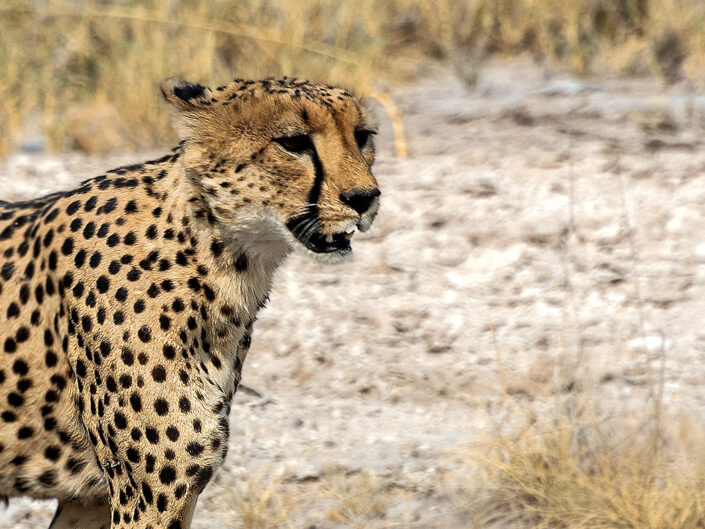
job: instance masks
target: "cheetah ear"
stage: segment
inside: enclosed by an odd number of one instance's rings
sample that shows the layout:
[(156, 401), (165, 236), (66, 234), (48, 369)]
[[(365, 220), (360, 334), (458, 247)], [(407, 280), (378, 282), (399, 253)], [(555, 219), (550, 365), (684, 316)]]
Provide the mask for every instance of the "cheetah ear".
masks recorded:
[(173, 77), (164, 80), (161, 84), (161, 89), (164, 99), (179, 110), (187, 111), (210, 106), (213, 94), (210, 88), (197, 84), (190, 83), (181, 79)]

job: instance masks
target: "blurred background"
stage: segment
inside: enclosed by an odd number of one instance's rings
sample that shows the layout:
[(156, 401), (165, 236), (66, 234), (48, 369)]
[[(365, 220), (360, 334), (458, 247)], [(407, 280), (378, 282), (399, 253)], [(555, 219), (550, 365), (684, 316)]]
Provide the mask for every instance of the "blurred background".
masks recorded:
[[(705, 330), (705, 210), (705, 3), (699, 0), (310, 0), (112, 1), (4, 0), (0, 9), (0, 199), (17, 200), (53, 192), (114, 167), (155, 157), (177, 142), (158, 88), (161, 79), (175, 75), (215, 87), (235, 78), (293, 75), (345, 86), (361, 96), (380, 123), (376, 172), (384, 198), (372, 231), (356, 237), (354, 261), (340, 267), (320, 267), (294, 254), (278, 273), (269, 306), (261, 313), (232, 413), (229, 458), (199, 501), (194, 528), (344, 528), (673, 529), (705, 527)], [(54, 510), (53, 503), (14, 499), (0, 514), (0, 528), (46, 528)]]

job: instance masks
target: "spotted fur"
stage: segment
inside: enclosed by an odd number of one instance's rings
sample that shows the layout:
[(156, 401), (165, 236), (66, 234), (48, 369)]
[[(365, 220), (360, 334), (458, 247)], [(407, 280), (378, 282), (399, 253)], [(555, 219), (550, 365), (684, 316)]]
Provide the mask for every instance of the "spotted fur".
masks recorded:
[(0, 202), (0, 349), (0, 496), (27, 496), (60, 500), (52, 529), (187, 529), (197, 498), (227, 454), (229, 408), (239, 382), (258, 310), (266, 303), (274, 271), (293, 248), (324, 262), (337, 262), (348, 256), (351, 231), (368, 229), (377, 210), (379, 190), (370, 170), (374, 155), (371, 126), (357, 99), (344, 90), (286, 78), (255, 81), (238, 80), (214, 90), (170, 78), (161, 85), (164, 97), (174, 107), (184, 139), (174, 151), (160, 159), (107, 172), (70, 191), (18, 203)]

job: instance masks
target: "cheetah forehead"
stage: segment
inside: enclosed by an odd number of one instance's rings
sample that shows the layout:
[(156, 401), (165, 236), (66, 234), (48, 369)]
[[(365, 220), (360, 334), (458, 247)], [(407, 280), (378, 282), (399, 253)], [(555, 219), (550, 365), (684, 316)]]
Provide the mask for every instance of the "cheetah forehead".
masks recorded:
[(319, 103), (328, 103), (332, 104), (336, 101), (357, 100), (354, 95), (345, 89), (328, 85), (316, 84), (306, 80), (295, 78), (284, 77), (282, 78), (268, 78), (261, 80), (251, 80), (235, 79), (230, 84), (218, 87), (215, 92), (221, 92), (229, 98), (245, 98), (249, 96), (263, 94), (285, 94), (295, 98), (300, 98)]
[(166, 100), (189, 118), (203, 119), (207, 120), (211, 117), (220, 118), (243, 112), (250, 114), (259, 111), (265, 121), (272, 117), (266, 115), (275, 110), (280, 114), (288, 110), (295, 112), (308, 108), (311, 114), (331, 115), (340, 120), (353, 120), (360, 124), (370, 125), (370, 119), (359, 99), (346, 89), (295, 78), (283, 77), (258, 80), (235, 79), (231, 83), (212, 89), (208, 87), (176, 78), (167, 79), (162, 84), (162, 92)]

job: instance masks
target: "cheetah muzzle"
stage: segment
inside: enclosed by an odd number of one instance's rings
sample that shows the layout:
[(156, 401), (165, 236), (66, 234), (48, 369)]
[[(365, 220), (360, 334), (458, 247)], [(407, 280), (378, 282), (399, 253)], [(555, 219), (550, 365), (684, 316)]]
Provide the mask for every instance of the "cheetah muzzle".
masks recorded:
[(59, 499), (51, 529), (188, 529), (198, 496), (226, 457), (229, 434), (229, 412), (250, 344), (256, 314), (267, 302), (274, 272), (293, 249), (322, 263), (338, 263), (350, 256), (353, 233), (369, 230), (379, 207), (380, 193), (371, 169), (374, 159), (374, 128), (358, 100), (345, 90), (284, 77), (259, 81), (238, 80), (214, 89), (176, 79), (165, 80), (160, 89), (172, 107), (183, 140), (171, 153), (159, 159), (113, 170), (88, 180), (75, 189), (24, 202), (0, 202), (0, 428), (0, 497), (26, 496)]

